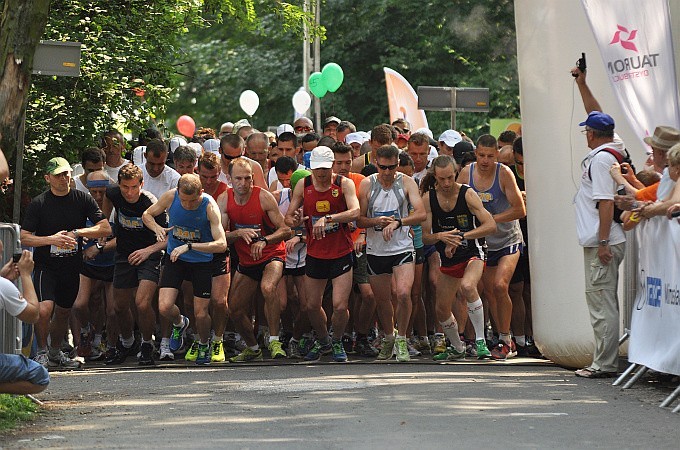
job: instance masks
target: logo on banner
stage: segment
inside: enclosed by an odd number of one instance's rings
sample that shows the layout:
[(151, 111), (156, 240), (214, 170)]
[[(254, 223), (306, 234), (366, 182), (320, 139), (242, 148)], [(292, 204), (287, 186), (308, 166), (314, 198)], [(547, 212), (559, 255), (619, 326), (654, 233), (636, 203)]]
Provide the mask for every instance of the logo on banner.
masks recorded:
[[(636, 38), (637, 30), (630, 30), (629, 32), (627, 28), (620, 25), (617, 25), (618, 30), (615, 33), (610, 45), (618, 43), (625, 49), (630, 50), (637, 52), (637, 49), (635, 45), (632, 41)], [(629, 33), (624, 40), (621, 36), (622, 33)]]
[[(614, 83), (650, 76), (650, 69), (657, 68), (657, 60), (659, 53), (648, 54), (629, 56), (619, 59), (614, 59), (607, 62), (607, 67)], [(637, 38), (637, 29), (628, 30), (628, 28), (621, 25), (617, 25), (617, 29), (609, 45), (619, 44), (623, 49), (637, 53), (639, 53), (637, 47), (633, 41)]]
[(647, 304), (653, 307), (660, 307), (662, 298), (662, 283), (661, 279), (652, 277), (647, 277)]

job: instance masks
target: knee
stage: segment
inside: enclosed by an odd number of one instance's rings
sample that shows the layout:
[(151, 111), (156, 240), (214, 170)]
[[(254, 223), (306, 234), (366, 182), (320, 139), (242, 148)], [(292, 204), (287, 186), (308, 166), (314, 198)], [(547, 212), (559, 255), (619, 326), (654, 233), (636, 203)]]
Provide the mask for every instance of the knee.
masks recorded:
[(494, 283), (493, 287), (493, 291), (496, 298), (506, 297), (509, 293), (508, 288), (509, 288), (509, 284), (507, 282), (503, 281), (499, 281)]
[(261, 285), (261, 289), (262, 293), (265, 298), (270, 298), (277, 295), (277, 285), (272, 283), (268, 283), (262, 282)]
[(477, 296), (476, 287), (477, 286), (473, 284), (468, 282), (463, 282), (461, 285), (460, 289), (462, 294), (466, 301), (472, 299)]

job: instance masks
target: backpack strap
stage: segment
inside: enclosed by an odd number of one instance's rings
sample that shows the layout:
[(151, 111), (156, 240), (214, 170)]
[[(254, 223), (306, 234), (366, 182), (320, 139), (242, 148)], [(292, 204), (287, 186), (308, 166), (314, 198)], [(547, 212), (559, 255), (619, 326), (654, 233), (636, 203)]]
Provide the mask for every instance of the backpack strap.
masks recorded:
[[(591, 169), (592, 159), (597, 155), (602, 152), (605, 152), (615, 157), (618, 163), (619, 164), (620, 164), (625, 161), (623, 160), (626, 158), (617, 151), (611, 148), (604, 148), (600, 150), (591, 158), (591, 161), (588, 167), (588, 173), (589, 179), (593, 180), (592, 179), (591, 173)], [(628, 153), (626, 149), (626, 156), (628, 156)]]

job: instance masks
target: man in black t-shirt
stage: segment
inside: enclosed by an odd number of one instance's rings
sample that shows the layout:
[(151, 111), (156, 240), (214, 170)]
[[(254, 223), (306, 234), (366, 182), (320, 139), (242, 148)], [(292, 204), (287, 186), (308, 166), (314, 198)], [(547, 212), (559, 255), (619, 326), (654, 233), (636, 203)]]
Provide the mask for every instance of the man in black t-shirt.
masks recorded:
[[(154, 365), (152, 335), (156, 321), (152, 301), (158, 285), (160, 268), (161, 252), (166, 246), (166, 242), (157, 242), (155, 233), (145, 227), (142, 221), (142, 213), (158, 200), (148, 191), (142, 190), (143, 182), (143, 171), (138, 167), (131, 163), (122, 167), (118, 174), (118, 185), (108, 187), (106, 193), (107, 200), (115, 209), (115, 233), (117, 240), (113, 283), (114, 287), (115, 309), (120, 330), (121, 338), (114, 353), (105, 360), (105, 364), (121, 364), (133, 352), (134, 336), (133, 331), (134, 321), (130, 307), (133, 297), (136, 305), (138, 324), (143, 339), (139, 359), (139, 365)], [(167, 226), (166, 214), (162, 214), (155, 219), (160, 226)]]
[[(93, 198), (88, 194), (70, 188), (71, 176), (71, 167), (64, 158), (56, 157), (47, 162), (45, 179), (50, 189), (33, 199), (26, 211), (21, 232), (21, 243), (27, 247), (35, 247), (34, 256), (35, 263), (34, 280), (40, 304), (40, 317), (36, 325), (38, 352), (34, 360), (46, 366), (77, 369), (81, 363), (71, 359), (60, 350), (60, 345), (67, 330), (70, 311), (77, 296), (79, 285), (79, 276), (82, 263), (81, 238), (94, 239), (111, 235), (111, 227)], [(48, 332), (51, 337), (52, 348), (48, 352), (47, 345)], [(88, 218), (95, 225), (91, 227), (84, 227)]]

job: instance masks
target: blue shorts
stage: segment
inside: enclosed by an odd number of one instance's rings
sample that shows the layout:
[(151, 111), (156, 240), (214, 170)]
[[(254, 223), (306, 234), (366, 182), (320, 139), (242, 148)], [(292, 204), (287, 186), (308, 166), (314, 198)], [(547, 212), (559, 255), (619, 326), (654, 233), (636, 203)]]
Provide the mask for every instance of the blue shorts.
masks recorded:
[(0, 354), (0, 383), (8, 383), (22, 381), (27, 381), (33, 384), (38, 385), (45, 386), (49, 384), (50, 379), (48, 371), (40, 364), (22, 355)]
[(501, 258), (507, 256), (520, 252), (520, 254), (523, 253), (523, 243), (517, 243), (501, 249), (496, 251), (488, 251), (486, 265), (488, 267), (492, 267), (497, 266)]

